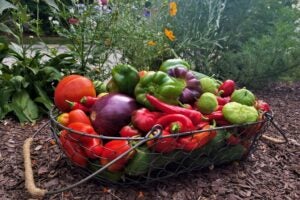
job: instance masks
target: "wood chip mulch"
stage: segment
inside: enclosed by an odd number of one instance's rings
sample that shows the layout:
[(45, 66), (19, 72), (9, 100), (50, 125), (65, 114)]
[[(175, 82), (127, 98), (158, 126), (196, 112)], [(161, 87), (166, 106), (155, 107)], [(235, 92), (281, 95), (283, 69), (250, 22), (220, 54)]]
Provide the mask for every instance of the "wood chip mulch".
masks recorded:
[[(180, 200), (191, 199), (195, 200), (214, 199), (254, 199), (291, 200), (300, 199), (300, 119), (300, 82), (291, 84), (276, 84), (266, 89), (254, 92), (259, 98), (264, 100), (270, 104), (274, 113), (274, 119), (286, 133), (290, 141), (286, 144), (275, 144), (265, 141), (259, 141), (258, 147), (248, 160), (240, 162), (235, 162), (229, 165), (185, 174), (175, 178), (170, 178), (167, 183), (155, 184), (146, 188), (140, 187), (114, 187), (102, 185), (96, 181), (92, 180), (66, 192), (46, 197), (43, 199), (95, 199), (99, 200), (122, 199), (168, 199)], [(24, 182), (24, 172), (22, 152), (23, 141), (30, 136), (49, 119), (44, 119), (33, 125), (22, 125), (10, 118), (0, 121), (0, 199), (32, 199), (25, 189)], [(51, 134), (47, 130), (36, 138), (31, 150), (35, 181), (38, 186), (52, 190), (67, 186), (85, 177), (77, 168), (69, 165), (66, 158), (58, 147), (53, 141)], [(275, 137), (279, 136), (274, 127), (269, 127), (265, 134)]]

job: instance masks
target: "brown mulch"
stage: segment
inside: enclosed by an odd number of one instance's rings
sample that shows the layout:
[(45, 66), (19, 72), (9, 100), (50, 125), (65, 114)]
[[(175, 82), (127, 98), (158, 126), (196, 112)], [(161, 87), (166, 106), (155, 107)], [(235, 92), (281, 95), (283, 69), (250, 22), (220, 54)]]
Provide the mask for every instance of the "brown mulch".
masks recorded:
[[(300, 199), (300, 136), (299, 132), (300, 128), (300, 82), (292, 84), (277, 84), (263, 91), (255, 91), (259, 98), (269, 102), (275, 114), (275, 120), (286, 133), (290, 143), (281, 145), (260, 141), (256, 150), (246, 161), (238, 162), (225, 166), (182, 175), (176, 178), (172, 178), (166, 183), (155, 184), (147, 188), (132, 187), (126, 188), (104, 186), (93, 180), (78, 186), (69, 191), (46, 197), (45, 199), (159, 199), (229, 199)], [(31, 135), (48, 120), (39, 121), (36, 125), (26, 125), (22, 126), (12, 119), (0, 120), (0, 199), (27, 199), (31, 198), (24, 187), (24, 172), (22, 152), (22, 146), (25, 139)], [(51, 190), (63, 187), (82, 179), (85, 176), (74, 167), (68, 165), (67, 160), (61, 152), (57, 145), (53, 144), (50, 133), (45, 133), (38, 136), (31, 150), (35, 179), (38, 186)], [(277, 132), (273, 127), (269, 127), (266, 134), (275, 137)]]

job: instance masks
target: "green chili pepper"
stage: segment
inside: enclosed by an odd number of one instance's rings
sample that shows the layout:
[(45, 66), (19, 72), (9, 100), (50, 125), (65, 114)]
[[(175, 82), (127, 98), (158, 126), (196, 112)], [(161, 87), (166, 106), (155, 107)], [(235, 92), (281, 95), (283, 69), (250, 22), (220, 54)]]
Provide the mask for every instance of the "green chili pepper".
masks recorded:
[(147, 73), (144, 77), (140, 79), (139, 83), (136, 85), (135, 90), (135, 96), (137, 101), (148, 108), (153, 108), (149, 102), (146, 97), (146, 94), (151, 94), (153, 95), (162, 101), (166, 103), (175, 105), (178, 104), (178, 99), (182, 92), (185, 86), (184, 83), (176, 79), (169, 76), (165, 73), (161, 71), (156, 71), (158, 72), (151, 72)]

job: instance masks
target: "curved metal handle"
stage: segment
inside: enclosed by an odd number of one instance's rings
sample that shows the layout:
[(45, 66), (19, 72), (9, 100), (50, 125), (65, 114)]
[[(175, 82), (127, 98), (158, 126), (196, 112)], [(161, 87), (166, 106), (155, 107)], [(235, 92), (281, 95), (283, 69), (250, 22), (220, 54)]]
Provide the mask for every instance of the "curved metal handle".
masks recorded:
[(283, 138), (283, 139), (274, 138), (266, 135), (261, 135), (262, 139), (265, 139), (274, 143), (279, 144), (284, 144), (288, 142), (288, 139), (286, 135), (286, 131), (285, 133), (273, 120), (274, 119), (272, 114), (267, 112), (266, 114), (265, 112), (265, 115), (268, 120), (275, 128), (280, 134)]

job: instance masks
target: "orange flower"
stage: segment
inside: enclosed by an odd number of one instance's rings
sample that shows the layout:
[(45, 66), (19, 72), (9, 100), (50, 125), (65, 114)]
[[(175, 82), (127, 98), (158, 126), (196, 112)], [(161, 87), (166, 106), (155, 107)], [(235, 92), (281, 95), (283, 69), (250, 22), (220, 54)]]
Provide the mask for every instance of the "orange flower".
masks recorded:
[(173, 31), (170, 30), (166, 28), (164, 30), (164, 35), (165, 33), (166, 37), (168, 37), (169, 40), (174, 41), (176, 37), (174, 35)]
[(177, 6), (176, 2), (170, 2), (169, 5), (169, 12), (170, 16), (175, 16), (177, 13)]
[(151, 40), (152, 41), (148, 41), (147, 44), (149, 46), (155, 46), (156, 44), (156, 42)]

